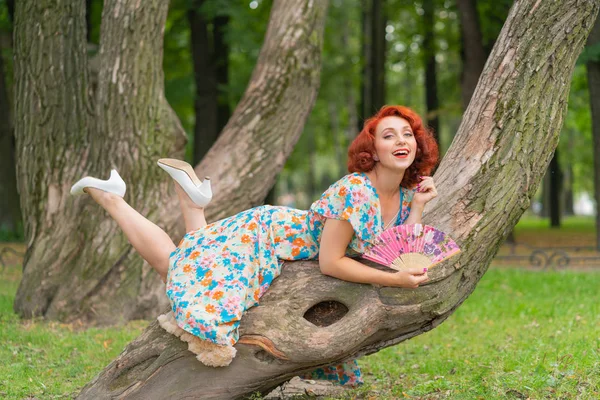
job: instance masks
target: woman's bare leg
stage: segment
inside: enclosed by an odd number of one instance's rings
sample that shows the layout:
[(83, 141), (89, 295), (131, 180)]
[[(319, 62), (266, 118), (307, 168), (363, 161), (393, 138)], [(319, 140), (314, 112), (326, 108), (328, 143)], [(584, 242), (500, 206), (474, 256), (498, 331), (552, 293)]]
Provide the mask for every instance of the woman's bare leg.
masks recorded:
[(194, 231), (204, 227), (207, 225), (204, 213), (204, 209), (195, 204), (181, 187), (180, 185), (175, 182), (175, 188), (179, 199), (179, 203), (181, 208), (185, 223), (185, 229), (186, 233)]
[(125, 234), (127, 238), (136, 250), (159, 274), (164, 282), (166, 278), (169, 265), (169, 256), (176, 247), (170, 237), (159, 227), (147, 219), (130, 206), (124, 199), (112, 193), (106, 192), (99, 189), (88, 187), (85, 190), (95, 201), (105, 209), (118, 224)]

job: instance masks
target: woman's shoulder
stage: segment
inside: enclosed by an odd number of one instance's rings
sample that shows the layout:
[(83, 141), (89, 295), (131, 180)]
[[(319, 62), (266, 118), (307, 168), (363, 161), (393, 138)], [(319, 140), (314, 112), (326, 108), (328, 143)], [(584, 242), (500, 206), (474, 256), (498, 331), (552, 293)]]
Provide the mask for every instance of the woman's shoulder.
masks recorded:
[(368, 177), (363, 173), (355, 172), (346, 175), (342, 177), (331, 186), (357, 187), (368, 187), (369, 183)]

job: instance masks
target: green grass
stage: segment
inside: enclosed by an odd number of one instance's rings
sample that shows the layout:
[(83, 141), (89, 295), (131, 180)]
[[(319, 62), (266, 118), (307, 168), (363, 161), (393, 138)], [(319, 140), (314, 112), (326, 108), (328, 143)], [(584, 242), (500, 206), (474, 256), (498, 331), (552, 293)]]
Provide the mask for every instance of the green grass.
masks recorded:
[[(447, 321), (432, 331), (360, 360), (366, 383), (362, 388), (347, 393), (346, 398), (392, 399), (403, 398), (434, 399), (493, 399), (528, 398), (600, 399), (600, 272), (563, 271), (559, 272), (542, 272), (493, 268), (486, 273), (475, 291)], [(41, 399), (70, 398), (119, 354), (126, 344), (138, 335), (147, 323), (139, 320), (121, 328), (84, 330), (76, 326), (42, 321), (21, 321), (13, 313), (12, 304), (20, 275), (17, 267), (7, 267), (0, 281), (0, 377), (0, 398), (21, 399), (29, 396)]]
[(484, 399), (529, 398), (600, 399), (600, 272), (537, 272), (514, 269), (491, 269), (484, 276), (475, 291), (449, 319), (434, 330), (365, 358), (359, 362), (365, 374), (367, 387), (353, 393), (376, 393), (378, 398), (415, 398)]
[(144, 321), (135, 321), (122, 328), (92, 328), (85, 330), (75, 324), (63, 324), (38, 320), (22, 321), (14, 314), (12, 306), (20, 277), (19, 267), (8, 267), (1, 272), (0, 289), (0, 361), (0, 399), (21, 399), (31, 397), (42, 399), (73, 398), (80, 389), (116, 357), (129, 341), (137, 337), (148, 323)]
[(515, 227), (514, 232), (515, 239), (517, 243), (548, 247), (549, 246), (571, 246), (576, 247), (591, 246), (595, 246), (595, 221), (593, 217), (584, 217), (574, 216), (562, 218), (560, 228), (550, 228), (550, 220), (529, 216), (523, 216)]
[[(561, 225), (558, 230), (565, 232), (575, 231), (582, 233), (595, 233), (595, 221), (594, 217), (584, 216), (570, 216), (561, 218)], [(517, 234), (521, 231), (547, 231), (550, 227), (550, 222), (549, 218), (540, 218), (535, 216), (525, 215), (520, 219), (515, 228)]]

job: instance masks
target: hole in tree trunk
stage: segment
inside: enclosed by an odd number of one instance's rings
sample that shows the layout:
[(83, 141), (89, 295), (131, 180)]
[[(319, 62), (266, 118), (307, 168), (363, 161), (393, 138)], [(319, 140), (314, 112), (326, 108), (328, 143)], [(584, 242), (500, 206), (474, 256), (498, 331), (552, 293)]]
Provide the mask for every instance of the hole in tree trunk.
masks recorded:
[(319, 327), (326, 327), (340, 320), (349, 310), (344, 304), (336, 301), (323, 301), (313, 306), (305, 312), (304, 317), (306, 320)]

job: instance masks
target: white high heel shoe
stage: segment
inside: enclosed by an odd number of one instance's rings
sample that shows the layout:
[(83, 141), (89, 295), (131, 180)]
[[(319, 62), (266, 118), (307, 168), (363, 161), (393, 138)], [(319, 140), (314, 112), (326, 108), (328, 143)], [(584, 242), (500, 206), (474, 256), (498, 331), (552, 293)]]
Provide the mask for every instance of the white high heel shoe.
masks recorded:
[(81, 179), (72, 186), (70, 191), (71, 195), (77, 196), (85, 193), (84, 189), (88, 187), (99, 189), (123, 197), (126, 191), (126, 184), (120, 176), (117, 171), (113, 169), (108, 180), (102, 180), (88, 176)]
[(198, 179), (192, 167), (187, 163), (181, 160), (164, 158), (166, 159), (159, 159), (157, 165), (167, 172), (183, 189), (194, 203), (200, 207), (204, 207), (209, 204), (212, 198), (212, 191), (209, 177), (205, 177), (205, 180), (202, 182)]

